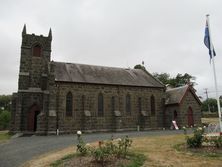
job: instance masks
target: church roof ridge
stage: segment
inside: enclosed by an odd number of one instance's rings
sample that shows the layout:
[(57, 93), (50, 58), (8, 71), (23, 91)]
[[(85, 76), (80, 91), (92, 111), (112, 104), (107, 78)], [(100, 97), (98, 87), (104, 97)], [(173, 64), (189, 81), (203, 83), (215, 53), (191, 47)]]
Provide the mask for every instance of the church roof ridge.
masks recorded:
[(99, 84), (118, 85), (133, 86), (154, 87), (164, 87), (161, 83), (156, 80), (153, 76), (148, 74), (142, 70), (138, 69), (131, 69), (116, 67), (100, 66), (96, 65), (80, 64), (76, 63), (60, 62), (53, 62), (55, 66), (55, 81), (68, 82), (86, 83)]
[(166, 90), (166, 94), (167, 98), (166, 99), (166, 103), (165, 103), (166, 105), (175, 104), (180, 104), (182, 101), (186, 93), (189, 91), (193, 94), (194, 98), (196, 99), (199, 104), (201, 104), (201, 103), (194, 90), (190, 85), (184, 85), (179, 87), (173, 88), (171, 88)]
[(181, 89), (185, 89), (189, 87), (189, 85), (184, 85), (182, 86), (181, 86), (173, 88), (168, 88), (166, 91), (166, 92), (180, 90)]
[(112, 66), (100, 65), (90, 64), (80, 63), (66, 62), (54, 61), (52, 61), (56, 63), (69, 64), (81, 65), (88, 66), (100, 67), (107, 68), (121, 69), (128, 70), (142, 70), (140, 69), (136, 69), (128, 67), (116, 67)]

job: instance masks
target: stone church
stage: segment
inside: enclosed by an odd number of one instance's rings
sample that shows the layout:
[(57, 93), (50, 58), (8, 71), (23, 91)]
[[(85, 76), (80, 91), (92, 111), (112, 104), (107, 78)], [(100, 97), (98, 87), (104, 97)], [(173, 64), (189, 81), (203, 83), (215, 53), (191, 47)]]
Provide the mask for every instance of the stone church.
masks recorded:
[[(168, 98), (166, 87), (149, 73), (139, 69), (133, 69), (110, 67), (81, 64), (57, 62), (51, 61), (51, 51), (52, 33), (50, 28), (48, 36), (31, 34), (27, 34), (26, 29), (25, 25), (22, 32), (22, 39), (18, 87), (18, 92), (13, 94), (12, 103), (12, 114), (11, 131), (15, 133), (19, 132), (26, 133), (44, 134), (69, 133), (75, 133), (78, 129), (86, 132), (109, 131), (146, 130), (157, 129), (170, 126), (170, 122), (172, 118), (172, 112), (177, 112), (177, 117), (181, 120), (179, 126), (188, 125), (188, 121), (192, 120), (190, 124), (200, 124), (200, 103), (194, 92), (185, 94), (184, 96), (190, 95), (182, 102), (186, 101), (186, 106), (181, 109), (177, 108), (180, 104), (173, 105), (169, 103), (169, 98), (175, 97), (171, 94)], [(192, 112), (189, 116), (188, 111), (192, 108)]]

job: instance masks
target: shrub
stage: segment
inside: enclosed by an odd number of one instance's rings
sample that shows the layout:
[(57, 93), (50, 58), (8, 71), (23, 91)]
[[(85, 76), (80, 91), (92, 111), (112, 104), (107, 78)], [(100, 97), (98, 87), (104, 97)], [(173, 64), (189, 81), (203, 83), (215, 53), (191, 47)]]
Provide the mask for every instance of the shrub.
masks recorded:
[(77, 152), (81, 154), (79, 155), (87, 155), (85, 154), (89, 153), (90, 149), (89, 151), (90, 148), (89, 147), (88, 148), (86, 144), (83, 140), (81, 136), (82, 132), (81, 134), (81, 131), (78, 131), (77, 134), (78, 143), (77, 146)]
[(104, 141), (99, 141), (99, 147), (91, 150), (91, 154), (96, 161), (101, 163), (104, 164), (104, 163), (109, 157), (114, 156), (120, 158), (120, 157), (124, 157), (125, 158), (128, 153), (128, 152), (130, 145), (131, 147), (132, 141), (128, 136), (125, 136), (125, 137), (121, 139), (119, 137), (119, 139), (103, 142)]
[(86, 155), (88, 152), (86, 145), (82, 140), (81, 142), (77, 144), (77, 152), (78, 152), (82, 155)]
[(184, 125), (183, 128), (182, 127), (184, 135), (187, 135), (187, 129)]
[(108, 157), (112, 155), (112, 150), (111, 150), (107, 147), (105, 145), (99, 144), (100, 146), (97, 148), (92, 149), (91, 152), (92, 157), (93, 155), (94, 160), (100, 163), (104, 164), (104, 163), (107, 159)]
[(132, 140), (128, 138), (130, 137), (126, 136), (125, 138), (119, 140), (118, 142), (118, 146), (116, 151), (116, 155), (119, 157), (122, 157), (120, 156), (125, 157), (126, 157), (126, 156), (128, 152), (128, 150), (132, 143)]
[(218, 136), (220, 137), (216, 136), (218, 137), (212, 139), (212, 142), (217, 148), (221, 148), (222, 146), (222, 136)]
[(98, 147), (90, 147), (85, 144), (81, 137), (81, 133), (79, 136), (77, 133), (78, 137), (77, 152), (78, 152), (83, 156), (87, 154), (88, 154), (93, 157), (94, 160), (99, 163), (103, 165), (105, 161), (106, 161), (111, 157), (119, 157), (117, 158), (123, 157), (125, 158), (128, 153), (129, 147), (131, 146), (132, 142), (132, 140), (127, 136), (121, 139), (120, 138), (115, 140), (112, 140), (114, 139), (105, 142), (103, 141), (99, 141), (98, 143)]
[(201, 147), (203, 141), (203, 137), (204, 129), (200, 127), (194, 130), (194, 136), (192, 137), (187, 137), (187, 143), (188, 147), (193, 148), (197, 148)]
[(9, 129), (11, 117), (11, 113), (7, 111), (2, 111), (0, 114), (0, 130), (2, 130)]

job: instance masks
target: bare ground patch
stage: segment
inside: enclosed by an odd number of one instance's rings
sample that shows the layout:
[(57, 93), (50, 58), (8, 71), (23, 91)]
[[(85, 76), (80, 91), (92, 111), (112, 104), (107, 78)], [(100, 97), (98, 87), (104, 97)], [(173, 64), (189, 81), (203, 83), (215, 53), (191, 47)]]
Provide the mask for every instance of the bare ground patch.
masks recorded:
[(51, 163), (62, 158), (67, 155), (74, 153), (76, 149), (76, 147), (73, 146), (57, 151), (50, 152), (39, 156), (34, 158), (31, 160), (23, 164), (22, 167), (46, 167), (50, 166)]
[(118, 167), (122, 164), (126, 165), (130, 163), (130, 160), (129, 159), (117, 158), (112, 158), (106, 161), (102, 164), (98, 163), (99, 162), (94, 161), (92, 157), (86, 156), (85, 157), (77, 156), (78, 157), (73, 157), (73, 158), (63, 162), (61, 166), (72, 167)]

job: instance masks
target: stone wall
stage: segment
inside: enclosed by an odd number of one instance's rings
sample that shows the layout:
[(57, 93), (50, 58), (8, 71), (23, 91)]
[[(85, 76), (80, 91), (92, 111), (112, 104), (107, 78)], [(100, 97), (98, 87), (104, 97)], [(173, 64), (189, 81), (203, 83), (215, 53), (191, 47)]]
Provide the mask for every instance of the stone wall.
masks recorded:
[[(96, 131), (108, 131), (115, 130), (113, 131), (128, 130), (136, 130), (138, 125), (146, 129), (155, 129), (163, 126), (163, 114), (162, 105), (161, 101), (164, 93), (164, 90), (160, 88), (152, 88), (138, 87), (106, 85), (67, 83), (61, 82), (57, 84), (57, 99), (58, 121), (59, 129), (61, 133), (73, 133), (77, 130)], [(69, 91), (73, 94), (73, 111), (71, 117), (67, 117), (65, 113), (66, 107), (66, 96)], [(102, 93), (104, 100), (104, 116), (99, 118), (98, 113), (98, 97), (99, 93)], [(131, 113), (126, 113), (125, 108), (125, 99), (127, 94), (129, 94), (131, 98)], [(153, 94), (155, 98), (156, 114), (153, 116), (151, 116), (150, 105), (150, 98)], [(115, 111), (119, 113), (119, 116), (113, 113), (111, 105), (111, 100), (114, 95), (115, 99)], [(148, 113), (143, 116), (140, 111), (139, 113), (138, 100), (139, 96), (141, 99), (141, 108), (144, 113)], [(85, 111), (89, 111), (90, 116), (86, 116)], [(144, 125), (147, 127), (143, 127)]]
[(180, 106), (181, 114), (182, 117), (181, 117), (180, 121), (182, 126), (186, 126), (188, 123), (188, 112), (187, 112), (189, 107), (191, 107), (193, 112), (194, 124), (199, 125), (201, 124), (201, 106), (194, 97), (193, 94), (189, 91), (186, 95)]
[(164, 119), (164, 122), (165, 128), (171, 128), (172, 124), (172, 120), (174, 119), (174, 111), (176, 111), (178, 115), (177, 116), (177, 120), (176, 120), (179, 127), (181, 125), (180, 120), (180, 119), (184, 117), (181, 115), (179, 104), (173, 104), (175, 105), (170, 105), (166, 107)]
[(198, 125), (201, 124), (201, 107), (200, 105), (195, 98), (193, 94), (189, 91), (185, 94), (185, 95), (181, 103), (179, 104), (169, 105), (166, 107), (165, 116), (165, 127), (169, 129), (172, 124), (172, 121), (174, 117), (174, 111), (177, 111), (177, 119), (176, 117), (177, 124), (179, 127), (188, 126), (188, 111), (189, 107), (191, 107), (193, 112), (194, 124)]

